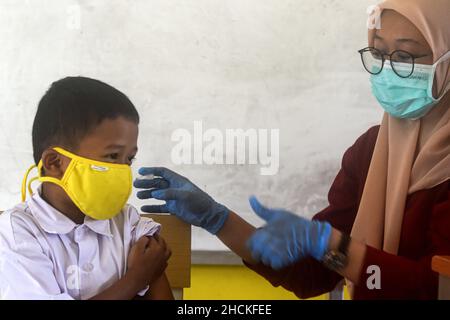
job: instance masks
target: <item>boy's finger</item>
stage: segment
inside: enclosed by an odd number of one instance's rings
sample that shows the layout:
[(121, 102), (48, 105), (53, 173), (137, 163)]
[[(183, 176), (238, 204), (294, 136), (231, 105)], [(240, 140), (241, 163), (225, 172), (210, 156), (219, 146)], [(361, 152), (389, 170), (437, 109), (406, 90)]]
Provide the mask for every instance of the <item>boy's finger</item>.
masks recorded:
[(158, 245), (158, 243), (154, 237), (152, 236), (145, 236), (148, 240), (147, 249), (152, 247), (152, 246), (154, 247), (157, 243)]
[(160, 235), (156, 234), (154, 236), (155, 239), (164, 251), (167, 249), (167, 245), (164, 239)]
[(172, 253), (171, 249), (168, 247), (166, 249), (166, 253), (165, 251), (166, 255), (166, 260), (167, 260), (171, 257)]
[(142, 236), (134, 245), (138, 251), (143, 252), (144, 252), (146, 248), (148, 245), (149, 241), (148, 237), (144, 236)]

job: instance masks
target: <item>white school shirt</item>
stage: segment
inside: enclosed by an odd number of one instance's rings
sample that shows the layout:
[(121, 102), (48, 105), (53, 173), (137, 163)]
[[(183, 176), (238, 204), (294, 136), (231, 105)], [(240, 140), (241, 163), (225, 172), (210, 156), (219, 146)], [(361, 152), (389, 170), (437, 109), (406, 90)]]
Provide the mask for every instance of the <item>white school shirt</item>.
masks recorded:
[[(78, 225), (53, 207), (40, 197), (41, 187), (31, 198), (0, 215), (0, 299), (88, 299), (103, 291), (116, 282), (125, 274), (128, 255), (133, 244), (142, 236), (146, 235), (150, 236), (160, 231), (161, 226), (149, 218), (141, 217), (133, 206), (127, 204), (119, 214), (110, 220), (95, 220), (86, 216), (83, 224)], [(138, 293), (144, 295), (147, 288)]]

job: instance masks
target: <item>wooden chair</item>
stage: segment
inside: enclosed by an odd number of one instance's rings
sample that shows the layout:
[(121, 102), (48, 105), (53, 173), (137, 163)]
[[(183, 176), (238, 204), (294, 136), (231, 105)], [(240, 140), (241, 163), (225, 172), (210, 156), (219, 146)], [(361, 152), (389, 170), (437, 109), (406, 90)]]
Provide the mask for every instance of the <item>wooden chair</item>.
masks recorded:
[(438, 300), (450, 300), (450, 256), (434, 256), (432, 259), (432, 267), (433, 271), (439, 273), (439, 283)]

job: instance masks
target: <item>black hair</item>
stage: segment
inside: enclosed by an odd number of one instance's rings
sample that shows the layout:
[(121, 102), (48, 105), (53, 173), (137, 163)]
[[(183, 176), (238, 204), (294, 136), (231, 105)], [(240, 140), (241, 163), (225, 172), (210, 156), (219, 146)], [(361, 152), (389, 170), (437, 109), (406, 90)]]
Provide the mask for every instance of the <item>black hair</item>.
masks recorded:
[(39, 162), (45, 149), (53, 145), (58, 145), (72, 150), (77, 148), (81, 139), (103, 120), (116, 118), (122, 116), (139, 124), (139, 116), (137, 110), (127, 96), (113, 87), (98, 80), (82, 77), (67, 77), (53, 83), (41, 99), (38, 106), (33, 125), (32, 132), (33, 154), (35, 164)]

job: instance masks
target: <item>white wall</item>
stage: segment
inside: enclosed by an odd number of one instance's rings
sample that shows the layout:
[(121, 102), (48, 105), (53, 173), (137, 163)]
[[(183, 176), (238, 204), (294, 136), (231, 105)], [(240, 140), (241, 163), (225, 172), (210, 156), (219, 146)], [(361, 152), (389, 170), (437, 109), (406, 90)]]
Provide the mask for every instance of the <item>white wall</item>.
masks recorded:
[[(47, 0), (0, 0), (0, 148), (2, 163), (0, 170), (0, 209), (6, 209), (20, 201), (20, 185), (24, 171), (32, 163), (31, 126), (38, 101), (51, 82), (68, 75), (83, 75), (106, 81), (126, 93), (135, 104), (142, 118), (137, 166), (144, 164), (168, 166), (186, 175), (217, 199), (256, 224), (262, 223), (250, 211), (247, 201), (249, 194), (256, 194), (267, 204), (290, 209), (304, 216), (310, 216), (326, 205), (327, 190), (339, 167), (342, 154), (358, 136), (381, 119), (382, 112), (371, 95), (368, 76), (362, 68), (357, 50), (367, 45), (366, 26), (366, 9), (374, 0), (147, 0), (97, 0), (93, 1)], [(257, 165), (173, 165), (170, 154), (175, 143), (171, 141), (171, 133), (178, 128), (185, 128), (192, 132), (195, 120), (202, 120), (205, 129), (250, 128), (280, 129), (280, 172), (273, 176), (261, 176)], [(193, 241), (194, 249), (224, 249), (219, 242), (205, 232), (195, 229)], [(140, 201), (132, 199), (132, 204), (141, 205)]]

